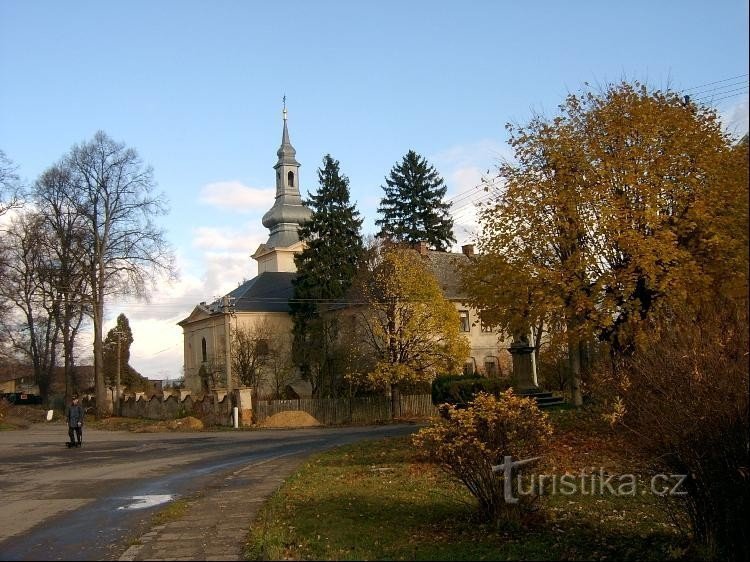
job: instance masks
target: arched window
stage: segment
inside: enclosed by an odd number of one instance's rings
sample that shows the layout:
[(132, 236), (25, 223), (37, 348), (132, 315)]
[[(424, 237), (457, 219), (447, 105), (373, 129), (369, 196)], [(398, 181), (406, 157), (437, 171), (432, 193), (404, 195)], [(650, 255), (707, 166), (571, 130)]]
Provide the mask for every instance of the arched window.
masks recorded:
[(294, 173), (293, 171), (289, 171), (288, 174), (288, 183), (289, 187), (294, 187)]
[(202, 352), (202, 362), (207, 362), (207, 349), (205, 336), (202, 340), (201, 346)]

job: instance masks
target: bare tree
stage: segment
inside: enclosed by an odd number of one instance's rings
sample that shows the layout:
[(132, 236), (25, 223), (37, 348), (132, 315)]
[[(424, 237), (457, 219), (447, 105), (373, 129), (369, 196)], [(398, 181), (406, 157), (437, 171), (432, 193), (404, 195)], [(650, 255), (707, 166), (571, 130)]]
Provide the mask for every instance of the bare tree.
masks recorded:
[(6, 339), (10, 342), (12, 350), (26, 358), (32, 365), (34, 376), (42, 396), (47, 399), (56, 365), (59, 327), (56, 321), (56, 306), (54, 285), (45, 248), (46, 235), (43, 217), (36, 212), (26, 212), (13, 219), (4, 238), (5, 270), (0, 283), (0, 296), (13, 307), (13, 313), (5, 315), (0, 323)]
[(70, 204), (82, 217), (87, 239), (88, 299), (90, 303), (94, 330), (94, 356), (97, 415), (105, 414), (106, 389), (104, 380), (102, 336), (105, 303), (110, 296), (118, 294), (133, 294), (144, 297), (158, 274), (166, 274), (171, 278), (175, 276), (174, 256), (162, 230), (154, 224), (153, 218), (166, 213), (166, 202), (162, 194), (156, 194), (152, 167), (144, 165), (135, 150), (113, 140), (100, 130), (92, 140), (73, 147), (62, 163), (70, 173), (70, 189), (67, 194)]
[(20, 187), (18, 175), (16, 173), (16, 167), (10, 159), (6, 155), (4, 151), (0, 150), (0, 217), (10, 209), (19, 207), (21, 203), (19, 192)]
[(44, 172), (37, 181), (33, 190), (33, 199), (44, 221), (48, 235), (45, 239), (46, 252), (51, 263), (49, 272), (55, 293), (53, 298), (57, 301), (54, 310), (62, 338), (66, 398), (73, 392), (80, 390), (77, 386), (74, 375), (75, 365), (74, 351), (78, 334), (86, 315), (91, 316), (91, 307), (87, 297), (89, 293), (87, 260), (88, 250), (86, 246), (87, 236), (83, 217), (70, 202), (69, 194), (72, 188), (70, 171), (62, 164), (56, 164)]

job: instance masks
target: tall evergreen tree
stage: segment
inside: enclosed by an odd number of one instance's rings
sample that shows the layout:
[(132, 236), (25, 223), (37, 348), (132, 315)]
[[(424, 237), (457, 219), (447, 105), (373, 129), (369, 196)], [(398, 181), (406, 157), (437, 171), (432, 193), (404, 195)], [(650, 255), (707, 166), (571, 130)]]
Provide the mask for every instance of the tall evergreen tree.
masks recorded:
[(449, 214), (450, 204), (443, 201), (447, 188), (443, 180), (433, 166), (429, 165), (426, 159), (410, 149), (401, 162), (393, 167), (383, 187), (385, 194), (381, 201), (378, 211), (382, 217), (374, 222), (382, 228), (377, 236), (400, 242), (413, 243), (423, 241), (436, 250), (445, 251), (456, 241), (453, 235), (453, 220)]
[[(109, 330), (104, 341), (104, 372), (105, 380), (110, 384), (114, 384), (116, 380), (118, 365), (120, 369), (120, 383), (130, 388), (143, 388), (147, 380), (129, 364), (130, 354), (130, 348), (134, 340), (128, 318), (122, 312), (117, 318), (116, 326)], [(118, 349), (120, 354), (118, 363)]]
[(344, 297), (350, 288), (364, 250), (360, 230), (363, 222), (354, 204), (350, 204), (349, 179), (340, 172), (338, 161), (327, 155), (323, 158), (323, 166), (318, 169), (319, 189), (305, 203), (312, 211), (311, 217), (300, 229), (300, 237), (307, 247), (295, 257), (297, 276), (294, 282), (294, 297), (290, 305), (291, 313), (294, 318), (294, 356), (303, 373), (312, 384), (314, 393), (319, 396), (331, 396), (337, 394), (337, 383), (342, 373), (337, 372), (336, 344), (338, 339), (338, 322), (333, 314), (328, 313), (331, 304)]

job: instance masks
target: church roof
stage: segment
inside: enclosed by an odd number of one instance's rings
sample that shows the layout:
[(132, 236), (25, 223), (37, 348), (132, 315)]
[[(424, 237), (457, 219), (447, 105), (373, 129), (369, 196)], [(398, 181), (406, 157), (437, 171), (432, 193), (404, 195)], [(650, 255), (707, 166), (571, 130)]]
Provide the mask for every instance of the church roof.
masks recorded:
[[(292, 281), (297, 275), (293, 272), (264, 272), (254, 278), (243, 283), (227, 295), (234, 298), (233, 304), (236, 312), (289, 312), (289, 300), (293, 295), (293, 288)], [(221, 298), (215, 304), (220, 304)]]

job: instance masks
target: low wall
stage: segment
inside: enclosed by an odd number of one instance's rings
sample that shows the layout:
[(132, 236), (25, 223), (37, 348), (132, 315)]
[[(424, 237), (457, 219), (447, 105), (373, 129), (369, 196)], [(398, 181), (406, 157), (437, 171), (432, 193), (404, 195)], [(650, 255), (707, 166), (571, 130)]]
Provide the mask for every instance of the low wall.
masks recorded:
[[(329, 399), (256, 400), (253, 406), (254, 423), (260, 423), (277, 413), (285, 411), (303, 411), (308, 413), (322, 424), (327, 425), (358, 424), (368, 424), (386, 421), (393, 419), (391, 398), (384, 396), (374, 396), (370, 397)], [(437, 416), (439, 411), (432, 403), (431, 395), (400, 395), (401, 418), (427, 418)]]
[[(207, 425), (231, 425), (232, 401), (230, 396), (225, 396), (218, 402), (213, 395), (205, 395), (201, 398), (195, 399), (188, 394), (181, 400), (175, 395), (160, 397), (155, 395), (150, 398), (144, 396), (137, 397), (129, 396), (122, 400), (121, 409), (121, 417), (127, 417), (158, 420), (167, 420), (190, 416), (200, 419)], [(91, 408), (95, 410), (95, 398), (84, 398), (82, 402), (85, 409)]]

